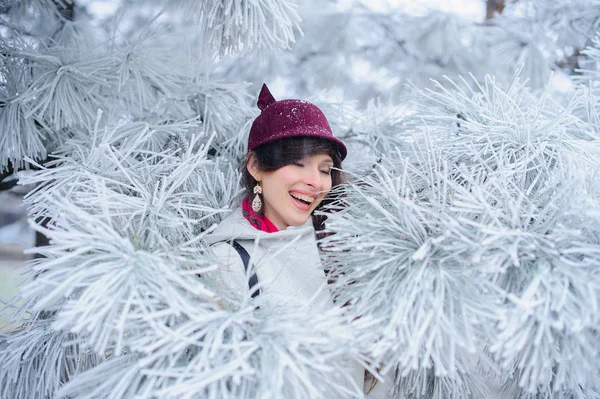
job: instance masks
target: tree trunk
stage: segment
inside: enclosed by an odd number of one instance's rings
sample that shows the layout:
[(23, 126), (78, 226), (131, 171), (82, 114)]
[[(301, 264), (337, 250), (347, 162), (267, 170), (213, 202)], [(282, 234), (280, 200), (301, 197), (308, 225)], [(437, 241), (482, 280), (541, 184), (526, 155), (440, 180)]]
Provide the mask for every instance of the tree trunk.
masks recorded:
[(492, 19), (495, 13), (501, 14), (505, 6), (505, 0), (486, 0), (486, 20)]

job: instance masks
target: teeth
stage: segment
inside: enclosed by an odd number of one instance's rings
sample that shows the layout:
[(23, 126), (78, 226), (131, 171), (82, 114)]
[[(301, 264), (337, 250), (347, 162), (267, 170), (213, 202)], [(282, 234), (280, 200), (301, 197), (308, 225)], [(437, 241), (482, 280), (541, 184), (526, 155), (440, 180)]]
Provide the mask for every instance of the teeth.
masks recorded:
[(293, 197), (306, 202), (311, 203), (314, 201), (314, 198), (309, 196), (300, 195), (295, 193), (290, 193), (291, 197), (292, 195)]

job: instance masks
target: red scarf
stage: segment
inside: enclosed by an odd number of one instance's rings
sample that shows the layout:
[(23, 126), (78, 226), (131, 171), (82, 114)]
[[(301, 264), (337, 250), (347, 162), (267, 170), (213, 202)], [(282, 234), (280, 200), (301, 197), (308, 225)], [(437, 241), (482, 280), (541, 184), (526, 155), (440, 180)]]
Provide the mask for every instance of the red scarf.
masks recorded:
[(279, 231), (277, 227), (265, 216), (261, 216), (253, 211), (250, 203), (251, 199), (247, 198), (242, 201), (242, 205), (243, 215), (248, 222), (256, 229), (265, 232), (270, 233)]

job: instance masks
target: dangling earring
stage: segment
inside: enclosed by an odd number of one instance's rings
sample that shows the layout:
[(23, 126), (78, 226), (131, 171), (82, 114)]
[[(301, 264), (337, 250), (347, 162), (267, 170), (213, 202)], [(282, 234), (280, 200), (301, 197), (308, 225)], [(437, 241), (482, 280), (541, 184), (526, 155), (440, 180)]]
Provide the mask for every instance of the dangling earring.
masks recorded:
[(255, 213), (257, 213), (261, 211), (262, 207), (262, 201), (259, 195), (260, 194), (262, 194), (262, 187), (261, 187), (259, 182), (257, 182), (257, 183), (254, 187), (253, 192), (255, 195), (252, 202), (252, 208)]

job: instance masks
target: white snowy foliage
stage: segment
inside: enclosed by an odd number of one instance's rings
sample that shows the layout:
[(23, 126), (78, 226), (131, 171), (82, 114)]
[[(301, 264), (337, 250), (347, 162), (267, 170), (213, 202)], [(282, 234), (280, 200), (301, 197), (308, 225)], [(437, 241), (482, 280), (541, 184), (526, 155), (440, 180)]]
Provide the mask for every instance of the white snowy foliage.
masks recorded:
[(114, 54), (116, 66), (115, 75), (117, 77), (116, 90), (120, 99), (131, 107), (138, 107), (142, 110), (146, 111), (162, 105), (159, 100), (163, 97), (172, 98), (179, 94), (185, 86), (184, 76), (174, 66), (178, 57), (172, 53), (172, 49), (161, 43), (153, 43), (152, 39), (154, 34), (150, 32), (142, 32), (134, 43), (129, 43), (114, 50)]
[[(0, 11), (7, 14), (11, 21), (15, 21), (15, 25), (23, 25), (26, 32), (33, 32), (51, 35), (58, 26), (58, 17), (59, 13), (58, 8), (62, 8), (73, 4), (72, 0), (3, 0), (0, 4)], [(35, 21), (33, 24), (32, 19)]]
[(112, 63), (109, 57), (90, 56), (79, 59), (72, 59), (64, 49), (48, 49), (47, 53), (23, 52), (14, 52), (13, 56), (24, 58), (33, 64), (32, 68), (33, 78), (31, 83), (28, 87), (19, 97), (19, 102), (27, 106), (28, 110), (25, 116), (33, 116), (45, 121), (49, 128), (59, 130), (73, 125), (86, 124), (91, 124), (95, 118), (97, 110), (103, 102), (103, 98), (100, 92), (101, 88), (109, 87), (113, 79), (110, 67)]
[(482, 384), (482, 381), (465, 371), (459, 372), (461, 375), (458, 381), (448, 377), (436, 377), (431, 369), (426, 372), (412, 371), (405, 376), (399, 378), (394, 393), (397, 397), (408, 397), (418, 399), (445, 399), (480, 398), (489, 397), (490, 394), (486, 386)]
[(88, 18), (83, 17), (73, 21), (69, 20), (63, 21), (59, 28), (55, 31), (49, 39), (48, 45), (54, 45), (62, 48), (81, 51), (97, 51), (98, 47), (101, 46), (100, 41), (104, 36), (98, 28), (93, 25), (92, 21)]
[[(109, 39), (103, 29), (86, 25), (89, 21), (83, 12), (76, 11), (77, 19), (62, 21), (46, 36), (30, 38), (22, 31), (16, 30), (2, 43), (4, 48), (2, 97), (6, 98), (0, 123), (6, 125), (0, 156), (3, 170), (10, 162), (18, 167), (27, 167), (22, 160), (26, 156), (36, 160), (45, 160), (47, 153), (55, 151), (69, 137), (91, 131), (99, 109), (104, 111), (105, 118), (102, 123), (115, 120), (144, 121), (151, 124), (173, 124), (179, 121), (196, 119), (204, 123), (185, 133), (188, 138), (193, 134), (209, 137), (213, 132), (217, 134), (214, 144), (222, 151), (230, 152), (232, 156), (239, 156), (240, 148), (237, 135), (241, 127), (251, 115), (247, 94), (247, 85), (242, 83), (219, 83), (209, 71), (213, 68), (211, 58), (190, 49), (198, 35), (186, 24), (173, 31), (159, 27), (149, 26), (129, 37), (117, 34)], [(173, 53), (173, 45), (189, 48), (187, 52)], [(14, 14), (15, 22), (21, 22)]]
[(120, 220), (110, 220), (110, 214), (100, 216), (76, 207), (72, 204), (63, 204), (62, 217), (53, 220), (51, 231), (43, 231), (52, 239), (52, 246), (37, 250), (46, 257), (31, 264), (36, 277), (23, 287), (21, 294), (26, 297), (38, 298), (33, 309), (57, 312), (53, 328), (79, 334), (96, 353), (101, 354), (112, 348), (119, 354), (128, 343), (128, 335), (149, 329), (153, 322), (146, 318), (161, 314), (167, 320), (191, 309), (204, 307), (203, 302), (210, 303), (214, 295), (197, 280), (189, 277), (205, 272), (209, 267), (206, 256), (202, 256), (202, 247), (198, 245), (184, 244), (174, 248), (166, 242), (154, 244), (151, 248), (146, 237), (149, 233), (139, 226), (119, 225)]
[(327, 116), (332, 128), (350, 149), (347, 158), (344, 162), (345, 169), (358, 173), (367, 172), (377, 163), (381, 160), (382, 154), (389, 154), (400, 149), (404, 149), (410, 146), (411, 136), (414, 126), (414, 121), (408, 116), (413, 112), (408, 106), (402, 107), (391, 104), (384, 104), (380, 101), (370, 101), (365, 110), (358, 110), (354, 107), (342, 104), (325, 104), (321, 106)]
[[(113, 215), (124, 219), (122, 226), (134, 228), (133, 234), (140, 234), (144, 231), (154, 231), (146, 238), (148, 247), (164, 242), (181, 243), (213, 224), (206, 219), (224, 211), (238, 191), (239, 174), (234, 167), (207, 159), (208, 144), (196, 146), (197, 139), (193, 139), (185, 148), (157, 150), (162, 145), (168, 147), (169, 125), (153, 126), (139, 122), (122, 124), (103, 133), (97, 131), (93, 137), (81, 141), (71, 140), (60, 149), (61, 156), (37, 173), (24, 177), (23, 184), (40, 184), (28, 196), (32, 216), (60, 218), (61, 201), (66, 200), (85, 209), (91, 208), (99, 214)], [(177, 124), (171, 127), (175, 131), (186, 126)], [(217, 184), (205, 189), (211, 181)], [(56, 208), (53, 201), (59, 201)]]
[(478, 48), (476, 36), (479, 30), (469, 24), (458, 15), (432, 11), (428, 15), (407, 19), (402, 30), (406, 50), (413, 60), (410, 68), (415, 69), (410, 76), (411, 81), (421, 86), (428, 83), (428, 79), (438, 77), (445, 73), (455, 75), (471, 73), (476, 74), (481, 70), (488, 52), (483, 48), (479, 48), (479, 51), (472, 51), (473, 47)]
[(406, 83), (411, 82), (421, 87), (429, 84), (429, 79), (448, 75), (454, 77), (471, 73), (482, 78), (495, 64), (496, 58), (488, 52), (484, 41), (482, 28), (472, 24), (455, 14), (435, 12), (425, 16), (415, 16), (397, 10), (387, 13), (375, 11), (364, 5), (343, 8), (339, 3), (326, 1), (317, 3), (310, 1), (300, 1), (300, 14), (304, 20), (302, 28), (305, 34), (292, 46), (292, 51), (271, 56), (265, 63), (243, 57), (233, 57), (222, 62), (228, 77), (240, 77), (259, 86), (265, 81), (277, 81), (284, 84), (287, 94), (295, 98), (328, 97), (336, 101), (357, 101), (362, 109), (373, 99), (382, 98), (401, 106)]
[(494, 17), (490, 22), (490, 29), (487, 30), (486, 39), (490, 47), (490, 54), (494, 54), (497, 62), (503, 65), (502, 69), (508, 72), (517, 68), (522, 69), (522, 77), (529, 79), (531, 87), (539, 89), (544, 88), (553, 69), (571, 68), (569, 58), (577, 59), (577, 52), (583, 49), (597, 33), (600, 22), (600, 2), (596, 0), (551, 0), (545, 1), (526, 0), (515, 2), (507, 2), (503, 13)]
[(535, 21), (544, 29), (544, 33), (552, 33), (548, 36), (558, 41), (558, 45), (579, 48), (584, 47), (590, 38), (594, 36), (600, 27), (600, 1), (596, 0), (549, 0), (542, 2), (528, 0), (527, 3), (533, 8)]
[(249, 124), (258, 111), (249, 107), (250, 99), (246, 91), (248, 84), (229, 84), (213, 80), (209, 81), (198, 78), (188, 88), (187, 102), (194, 115), (198, 116), (202, 123), (202, 127), (206, 135), (217, 134), (212, 145), (220, 152), (228, 152), (233, 156), (242, 156), (247, 152), (245, 140), (249, 130)]
[[(597, 271), (600, 260), (600, 246), (597, 239), (600, 226), (599, 198), (594, 187), (600, 162), (599, 142), (591, 132), (592, 127), (572, 114), (573, 102), (566, 109), (550, 100), (548, 91), (535, 96), (516, 78), (505, 91), (489, 78), (481, 85), (477, 84), (469, 91), (442, 87), (421, 92), (416, 117), (422, 121), (421, 131), (414, 131), (411, 146), (405, 146), (402, 152), (388, 154), (370, 176), (357, 178), (344, 190), (336, 213), (330, 217), (329, 228), (334, 234), (321, 243), (328, 251), (328, 266), (336, 279), (336, 293), (340, 301), (348, 301), (357, 314), (369, 314), (382, 323), (380, 334), (364, 334), (362, 342), (385, 367), (399, 366), (399, 374), (416, 373), (414, 378), (426, 381), (421, 373), (432, 372), (443, 380), (430, 382), (443, 388), (438, 395), (467, 395), (465, 375), (476, 378), (457, 354), (461, 351), (485, 354), (482, 350), (486, 346), (503, 373), (510, 373), (521, 390), (508, 395), (547, 394), (582, 390), (587, 396), (596, 391), (600, 366), (597, 327), (600, 320), (600, 282)], [(397, 390), (405, 392), (401, 380), (396, 378)], [(480, 397), (473, 390), (468, 397)]]
[(9, 163), (18, 168), (25, 166), (24, 157), (29, 156), (39, 159), (45, 159), (47, 152), (44, 141), (46, 135), (36, 125), (36, 119), (28, 114), (28, 107), (19, 101), (20, 96), (30, 83), (30, 68), (23, 61), (4, 56), (0, 60), (1, 74), (6, 81), (0, 88), (0, 132), (0, 171), (8, 168)]
[(51, 328), (52, 319), (36, 318), (27, 321), (18, 331), (0, 335), (0, 362), (3, 366), (0, 370), (0, 398), (31, 398), (35, 395), (40, 398), (52, 397), (60, 385), (76, 374), (95, 366), (98, 358), (91, 351), (83, 349), (78, 343), (75, 335), (67, 332), (57, 332)]
[(596, 137), (600, 136), (600, 41), (600, 36), (593, 39), (592, 44), (583, 50), (582, 53), (586, 58), (582, 62), (583, 66), (577, 71), (579, 75), (574, 77), (574, 81), (578, 84), (577, 88), (582, 99), (581, 103), (577, 104), (574, 113), (582, 118), (593, 126)]
[(179, 320), (152, 332), (147, 331), (131, 340), (130, 353), (110, 359), (92, 370), (78, 375), (58, 393), (60, 397), (102, 398), (109, 397), (147, 396), (162, 398), (218, 398), (222, 397), (251, 398), (343, 398), (358, 395), (362, 387), (350, 392), (343, 384), (348, 380), (343, 364), (352, 354), (347, 347), (353, 336), (340, 318), (346, 317), (338, 311), (310, 318), (304, 312), (255, 314), (253, 306), (244, 306), (236, 311), (215, 310), (207, 314), (187, 313)]
[(598, 200), (591, 185), (600, 165), (600, 143), (584, 130), (592, 128), (571, 114), (573, 104), (563, 108), (552, 102), (547, 91), (534, 98), (517, 80), (505, 92), (488, 78), (484, 85), (468, 93), (461, 91), (450, 92), (440, 90), (427, 96), (439, 104), (440, 114), (432, 113), (433, 107), (426, 108), (433, 118), (423, 117), (440, 141), (437, 145), (460, 167), (457, 172), (466, 184), (456, 189), (452, 212), (460, 215), (461, 224), (470, 227), (469, 243), (473, 261), (493, 265), (501, 269), (494, 281), (506, 294), (504, 315), (497, 325), (498, 333), (489, 343), (491, 352), (495, 353), (504, 369), (510, 369), (512, 361), (516, 368), (520, 386), (528, 392), (562, 391), (569, 383), (589, 390), (595, 387), (599, 370), (597, 326), (600, 288), (596, 267), (600, 262), (600, 247), (597, 240), (598, 216)]
[(179, 9), (188, 17), (196, 20), (200, 24), (204, 45), (217, 51), (221, 55), (240, 52), (239, 51), (264, 53), (277, 49), (287, 49), (294, 40), (294, 30), (300, 30), (300, 18), (296, 10), (296, 6), (290, 0), (214, 0), (210, 1), (196, 0), (172, 0), (173, 5)]
[[(476, 353), (480, 324), (496, 320), (499, 316), (495, 310), (492, 286), (482, 277), (491, 272), (488, 265), (470, 263), (464, 255), (465, 248), (459, 240), (463, 233), (460, 223), (447, 212), (451, 204), (448, 168), (441, 159), (435, 158), (432, 163), (417, 166), (402, 158), (402, 154), (395, 154), (392, 161), (384, 160), (370, 176), (359, 179), (348, 187), (342, 194), (347, 207), (336, 212), (328, 221), (328, 229), (336, 233), (322, 242), (328, 258), (325, 266), (336, 280), (336, 299), (342, 303), (349, 302), (356, 315), (369, 315), (381, 323), (376, 330), (362, 332), (360, 344), (367, 348), (374, 358), (388, 368), (399, 366), (399, 374), (404, 376), (415, 370), (422, 374), (433, 368), (436, 376), (446, 377), (458, 385), (446, 384), (446, 395), (466, 382), (458, 371), (465, 368), (457, 357), (458, 351)], [(472, 379), (480, 378), (473, 374)]]

